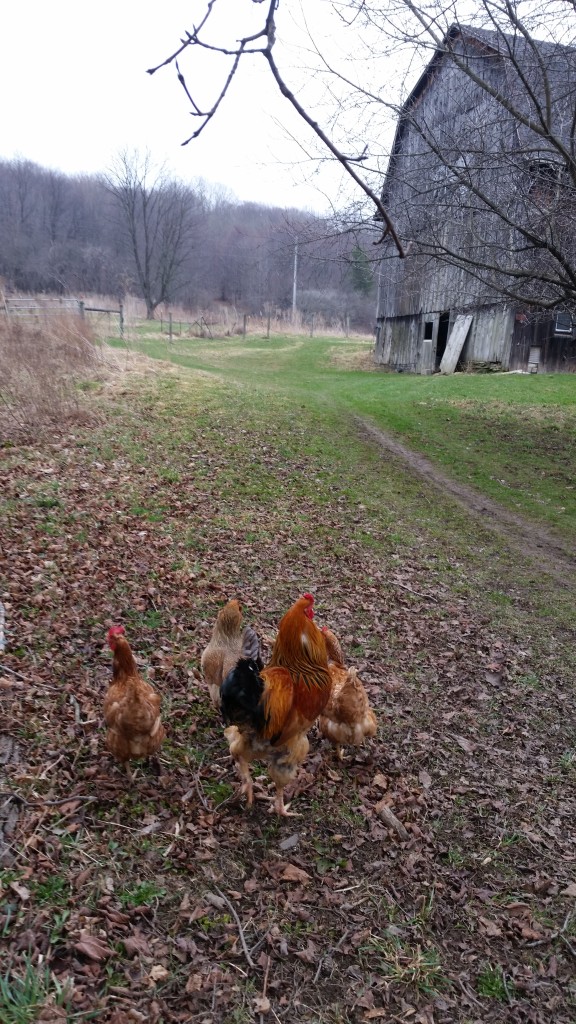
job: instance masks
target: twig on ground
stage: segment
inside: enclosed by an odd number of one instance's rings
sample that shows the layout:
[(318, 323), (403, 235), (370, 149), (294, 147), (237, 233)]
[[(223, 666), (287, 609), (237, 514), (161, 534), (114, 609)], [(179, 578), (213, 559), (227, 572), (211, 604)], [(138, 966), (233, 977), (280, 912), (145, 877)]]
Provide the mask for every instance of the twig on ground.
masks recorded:
[(196, 791), (204, 809), (209, 811), (210, 807), (205, 798), (201, 787), (198, 774), (194, 779)]
[(483, 1004), (477, 999), (473, 993), (460, 979), (455, 979), (458, 986), (467, 999), (472, 1003), (484, 1009)]
[(252, 956), (260, 950), (265, 943), (269, 934), (266, 930), (263, 935), (258, 940), (250, 949), (250, 955)]
[(565, 933), (569, 925), (576, 910), (576, 905), (567, 915), (561, 928), (544, 938), (526, 944), (526, 946), (530, 948), (550, 943), (558, 937), (565, 945), (574, 958), (576, 958), (576, 950), (567, 939)]
[(0, 797), (9, 797), (17, 800), (26, 806), (38, 809), (47, 806), (54, 806), (71, 802), (76, 800), (85, 803), (95, 802), (98, 797), (72, 794), (62, 798), (51, 800), (45, 800), (29, 801), (14, 791), (0, 791)]
[(2, 664), (0, 668), (1, 673), (8, 673), (14, 676), (23, 682), (29, 683), (30, 687), (38, 687), (51, 692), (62, 693), (61, 688), (52, 686), (39, 680), (31, 680), (20, 672), (6, 665)]
[(405, 827), (387, 805), (378, 804), (375, 808), (376, 812), (386, 824), (394, 829), (403, 841), (408, 841), (410, 838), (410, 834)]
[(423, 600), (427, 600), (435, 603), (439, 603), (439, 599), (436, 597), (431, 595), (423, 594), (414, 590), (408, 586), (397, 581), (391, 580), (392, 585), (404, 590)]
[(241, 922), (237, 913), (234, 907), (228, 898), (221, 891), (216, 885), (214, 887), (219, 896), (223, 899), (233, 916), (237, 926), (242, 947), (247, 961), (250, 967), (254, 968), (255, 966), (247, 946)]
[(13, 669), (5, 665), (1, 665), (1, 672), (6, 672), (18, 678), (23, 681), (28, 681), (24, 675), (16, 670)]
[[(271, 960), (271, 956), (267, 955), (266, 962), (265, 976), (264, 977), (262, 995), (262, 1000), (266, 999), (266, 995), (268, 978)], [(264, 1014), (262, 1011), (260, 1014), (260, 1024), (264, 1024)], [(269, 1006), (269, 1000), (268, 1003)]]
[(312, 984), (316, 984), (320, 975), (323, 964), (326, 958), (339, 949), (349, 935), (349, 929), (346, 929), (336, 944), (332, 947), (320, 958), (314, 979)]

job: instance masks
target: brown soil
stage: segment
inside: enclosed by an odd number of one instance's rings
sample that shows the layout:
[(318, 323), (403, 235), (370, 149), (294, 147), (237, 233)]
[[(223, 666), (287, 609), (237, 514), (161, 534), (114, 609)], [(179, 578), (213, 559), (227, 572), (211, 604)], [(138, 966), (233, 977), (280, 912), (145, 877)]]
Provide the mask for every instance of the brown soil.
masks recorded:
[(374, 425), (358, 417), (356, 421), (361, 433), (377, 444), (384, 453), (388, 453), (401, 462), (412, 472), (431, 484), (443, 494), (455, 500), (472, 515), (482, 520), (482, 524), (497, 532), (511, 546), (521, 551), (523, 556), (541, 564), (543, 570), (554, 577), (563, 586), (573, 590), (575, 585), (576, 549), (544, 528), (508, 510), (490, 498), (448, 476), (424, 456), (410, 449)]

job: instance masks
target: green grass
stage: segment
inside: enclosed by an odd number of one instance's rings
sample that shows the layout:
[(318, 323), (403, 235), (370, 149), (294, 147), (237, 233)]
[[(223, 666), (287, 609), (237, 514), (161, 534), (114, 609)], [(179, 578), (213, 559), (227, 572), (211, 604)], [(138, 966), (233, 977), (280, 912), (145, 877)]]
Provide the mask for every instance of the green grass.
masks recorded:
[(147, 905), (151, 905), (166, 895), (166, 890), (155, 883), (151, 881), (142, 881), (126, 888), (118, 893), (118, 899), (122, 906), (126, 907)]
[(337, 408), (341, 415), (359, 415), (368, 418), (438, 464), (454, 478), (494, 498), (509, 509), (552, 527), (565, 536), (572, 536), (576, 525), (576, 376), (571, 374), (529, 375), (464, 375), (424, 377), (352, 370), (337, 361), (355, 353), (369, 354), (370, 346), (361, 342), (282, 337), (264, 341), (254, 338), (219, 341), (178, 340), (170, 349), (158, 338), (141, 340), (136, 348), (152, 358), (161, 358), (185, 367), (217, 373), (221, 379), (249, 386), (255, 401), (263, 387), (310, 405)]
[[(32, 957), (28, 956), (24, 958), (24, 969), (18, 974), (8, 972), (0, 976), (0, 1019), (3, 1024), (27, 1024), (36, 1020), (43, 1008), (49, 1005), (66, 1009), (70, 1002), (70, 996), (65, 985), (60, 984), (48, 967), (42, 967), (32, 961)], [(66, 1015), (64, 1020), (78, 1020), (80, 1015)], [(54, 1019), (62, 1020), (61, 1016), (56, 1011)], [(87, 1019), (85, 1015), (81, 1015), (83, 1019)]]
[(485, 964), (479, 973), (477, 979), (477, 990), (479, 995), (488, 998), (504, 1001), (509, 1000), (514, 990), (514, 986), (507, 982), (503, 971), (501, 967), (496, 967), (489, 964)]
[[(342, 559), (352, 542), (372, 551), (375, 565), (382, 556), (404, 558), (422, 550), (454, 594), (480, 601), (490, 619), (549, 642), (555, 629), (573, 630), (572, 595), (546, 575), (546, 560), (523, 558), (481, 518), (473, 517), (360, 436), (353, 417), (364, 417), (426, 456), (450, 476), (497, 500), (506, 507), (572, 543), (576, 524), (576, 375), (467, 375), (415, 377), (371, 371), (369, 342), (283, 337), (272, 339), (180, 340), (169, 348), (158, 338), (141, 341), (139, 351), (201, 373), (156, 379), (150, 414), (166, 418), (167, 424), (134, 450), (134, 438), (110, 438), (110, 460), (130, 444), (134, 463), (158, 462), (163, 467), (157, 507), (165, 507), (164, 488), (181, 486), (192, 464), (196, 486), (202, 489), (222, 529), (240, 530), (245, 544), (266, 545), (268, 521), (254, 512), (272, 501), (276, 512), (286, 518), (297, 558), (297, 537), (307, 538)], [(217, 465), (198, 456), (189, 464), (186, 423), (191, 413), (203, 437), (201, 447), (220, 446), (226, 437), (227, 460)], [(196, 526), (189, 531), (184, 554), (202, 564), (212, 546), (205, 529)], [(333, 498), (359, 511), (336, 529), (323, 522), (323, 509)], [(270, 451), (253, 449), (253, 435), (270, 437)], [(170, 514), (163, 510), (161, 524), (169, 530)], [(152, 508), (146, 501), (137, 505), (140, 515)], [(178, 416), (179, 431), (167, 425)], [(294, 514), (301, 506), (310, 509), (306, 515)], [(360, 357), (367, 369), (354, 369)]]

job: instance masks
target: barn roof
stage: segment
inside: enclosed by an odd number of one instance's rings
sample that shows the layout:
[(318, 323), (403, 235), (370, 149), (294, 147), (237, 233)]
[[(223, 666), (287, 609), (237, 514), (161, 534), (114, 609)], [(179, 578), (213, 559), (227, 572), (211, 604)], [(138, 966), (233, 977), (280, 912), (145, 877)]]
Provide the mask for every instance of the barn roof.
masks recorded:
[[(400, 151), (403, 136), (408, 126), (407, 112), (414, 106), (433, 80), (440, 65), (458, 37), (465, 43), (471, 43), (476, 53), (480, 50), (497, 58), (503, 58), (506, 77), (507, 94), (517, 106), (520, 96), (519, 88), (523, 92), (525, 103), (530, 104), (529, 91), (533, 92), (535, 100), (544, 103), (546, 84), (549, 89), (554, 119), (558, 131), (569, 141), (574, 131), (573, 123), (576, 103), (576, 48), (553, 43), (528, 39), (521, 35), (509, 35), (498, 31), (466, 26), (454, 23), (450, 28), (403, 105), (399, 116), (387, 174), (381, 195), (385, 199), (388, 190), (390, 173), (393, 167), (393, 157)], [(513, 63), (507, 57), (512, 59), (521, 72), (526, 84), (520, 83), (520, 76), (511, 74)], [(528, 127), (520, 128), (528, 134), (533, 134)]]

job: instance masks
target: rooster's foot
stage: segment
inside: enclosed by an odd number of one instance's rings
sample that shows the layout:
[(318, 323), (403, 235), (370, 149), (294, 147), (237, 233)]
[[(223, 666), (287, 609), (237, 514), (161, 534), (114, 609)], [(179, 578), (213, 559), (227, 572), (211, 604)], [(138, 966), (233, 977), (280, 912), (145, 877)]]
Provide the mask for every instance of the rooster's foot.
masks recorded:
[(284, 804), (283, 794), (279, 792), (276, 796), (270, 809), (270, 811), (284, 817), (302, 817), (300, 813), (288, 810), (292, 804)]

